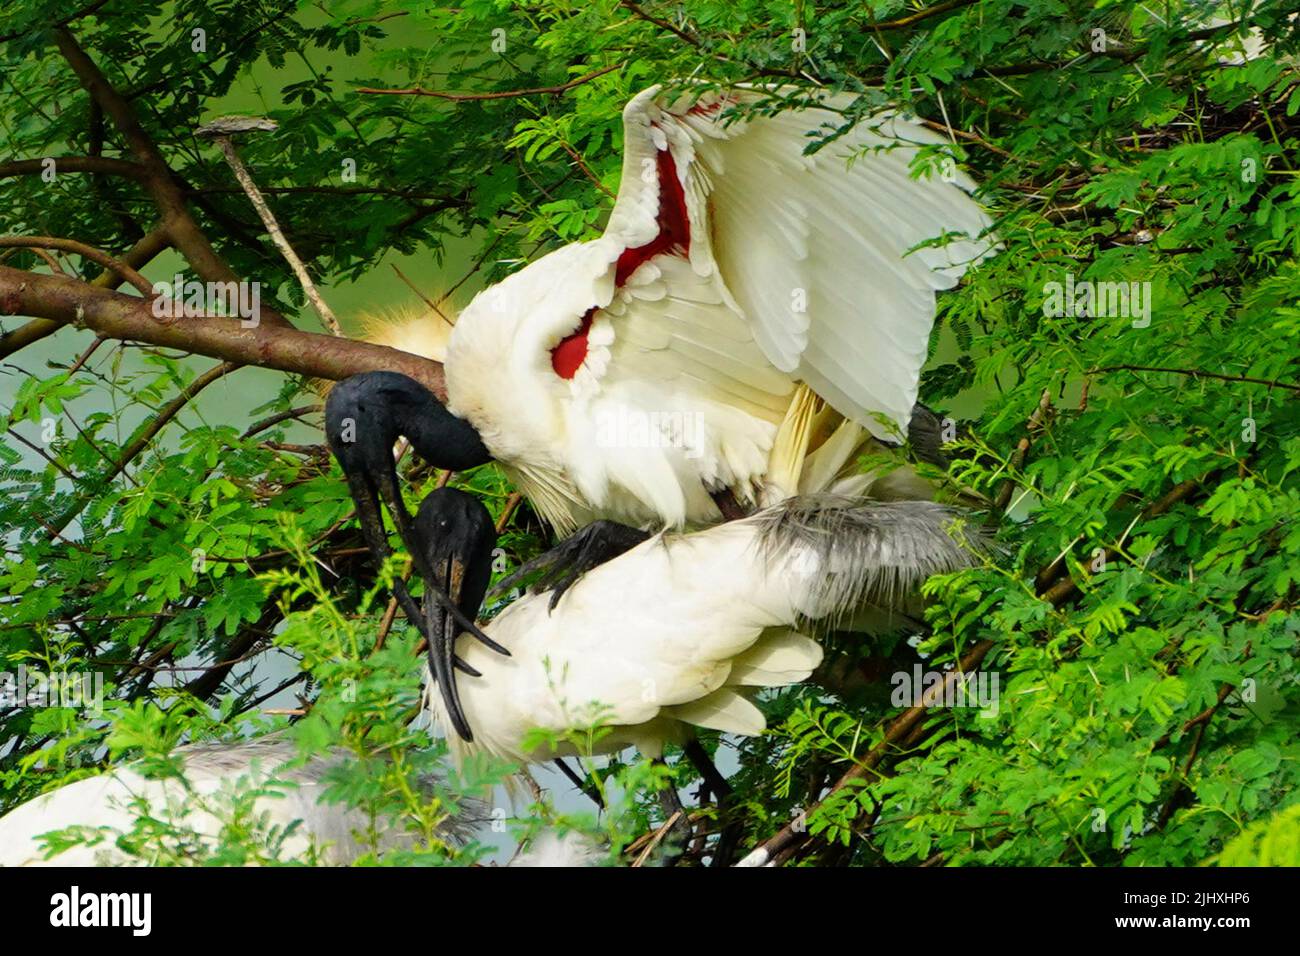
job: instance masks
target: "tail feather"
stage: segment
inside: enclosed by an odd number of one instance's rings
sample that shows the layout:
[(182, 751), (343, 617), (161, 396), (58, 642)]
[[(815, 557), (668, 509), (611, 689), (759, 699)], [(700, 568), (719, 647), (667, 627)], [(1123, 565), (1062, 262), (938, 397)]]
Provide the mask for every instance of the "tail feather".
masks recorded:
[(799, 612), (807, 619), (840, 619), (867, 605), (885, 609), (903, 608), (915, 589), (930, 576), (971, 566), (988, 547), (979, 534), (958, 527), (959, 511), (931, 501), (881, 502), (824, 494), (796, 497), (756, 516), (765, 563), (790, 575), (802, 585), (795, 598)]
[(684, 723), (716, 730), (750, 736), (757, 736), (766, 729), (766, 720), (761, 711), (735, 688), (724, 686), (693, 701), (662, 708), (664, 714)]

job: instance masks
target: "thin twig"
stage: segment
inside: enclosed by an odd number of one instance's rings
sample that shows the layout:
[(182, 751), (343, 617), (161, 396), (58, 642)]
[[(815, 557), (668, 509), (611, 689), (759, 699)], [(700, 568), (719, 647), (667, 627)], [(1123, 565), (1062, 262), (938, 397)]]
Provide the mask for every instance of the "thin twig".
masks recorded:
[(433, 97), (456, 102), (493, 100), (514, 98), (532, 95), (557, 95), (623, 67), (621, 62), (584, 75), (561, 85), (499, 92), (475, 93), (452, 92), (428, 90), (421, 87), (414, 87), (399, 89), (387, 89), (364, 87), (358, 88), (356, 92), (362, 94), (403, 95), (413, 95)]
[(0, 236), (0, 248), (56, 249), (77, 254), (94, 262), (99, 265), (116, 273), (151, 300), (154, 296), (153, 285), (132, 267), (96, 248), (74, 240), (57, 237), (41, 236)]
[(236, 150), (230, 135), (214, 135), (213, 138), (262, 221), (275, 245), (289, 264), (305, 294), (315, 309), (323, 324), (333, 335), (341, 337), (343, 333), (336, 316), (322, 298), (302, 261), (289, 243), (263, 196)]
[(449, 318), (443, 313), (438, 304), (423, 294), (419, 289), (400, 269), (395, 263), (390, 263), (391, 267), (400, 280), (404, 282), (411, 290), (435, 312), (439, 315), (448, 326), (454, 325)]
[(655, 833), (653, 837), (632, 865), (632, 869), (642, 867), (645, 861), (685, 812), (684, 809), (677, 809)]
[(1187, 376), (1195, 378), (1204, 377), (1225, 381), (1265, 385), (1271, 388), (1280, 388), (1300, 393), (1300, 384), (1242, 376), (1236, 376), (1195, 369), (1132, 365), (1124, 364), (1090, 369), (1087, 374), (1097, 374), (1120, 371), (1168, 373)]
[(304, 415), (322, 411), (324, 406), (320, 404), (312, 404), (294, 408), (272, 415), (253, 424), (241, 435), (242, 439), (247, 439), (271, 427), (287, 420), (299, 418)]

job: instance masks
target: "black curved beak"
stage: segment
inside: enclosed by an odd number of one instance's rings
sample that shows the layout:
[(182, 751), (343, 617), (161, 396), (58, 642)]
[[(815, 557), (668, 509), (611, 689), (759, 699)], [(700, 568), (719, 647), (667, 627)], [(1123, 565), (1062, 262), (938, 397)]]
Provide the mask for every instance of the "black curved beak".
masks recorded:
[[(458, 559), (448, 559), (432, 571), (447, 599), (443, 599), (427, 580), (423, 600), (423, 610), (425, 621), (426, 652), (431, 674), (437, 684), (453, 729), (467, 742), (474, 739), (461, 702), (453, 668), (458, 662), (463, 667), (469, 667), (455, 655), (455, 644), (460, 631), (454, 612), (456, 603), (460, 600), (465, 565)], [(480, 672), (474, 671), (474, 676), (481, 676)]]
[[(477, 498), (457, 489), (443, 488), (431, 492), (422, 503), (410, 529), (417, 546), (412, 550), (425, 585), (422, 609), (429, 667), (443, 699), (450, 725), (466, 742), (474, 739), (462, 704), (454, 673), (457, 668), (481, 675), (461, 661), (455, 654), (456, 641), (461, 633), (482, 634), (478, 628), (465, 625), (476, 616), (482, 604), (491, 575), (492, 549), (497, 536), (490, 514)], [(489, 638), (484, 642), (495, 651), (508, 656), (510, 652)]]
[[(383, 562), (392, 554), (383, 522), (381, 501), (386, 507), (425, 585), (426, 595), (432, 593), (455, 624), (498, 653), (509, 653), (486, 635), (448, 594), (429, 564), (423, 547), (402, 499), (392, 448), (399, 437), (406, 437), (417, 452), (433, 466), (460, 471), (490, 461), (490, 456), (473, 426), (448, 412), (433, 394), (409, 377), (396, 372), (376, 371), (355, 375), (335, 385), (326, 400), (325, 427), (327, 440), (346, 477), (367, 546), (376, 559)], [(410, 623), (428, 636), (428, 623), (403, 581), (393, 583), (393, 592)], [(480, 673), (452, 654), (453, 643), (443, 641), (448, 657), (434, 670), (442, 687), (454, 687), (450, 669), (456, 668), (474, 677)], [(451, 711), (467, 732), (464, 716), (457, 707)]]

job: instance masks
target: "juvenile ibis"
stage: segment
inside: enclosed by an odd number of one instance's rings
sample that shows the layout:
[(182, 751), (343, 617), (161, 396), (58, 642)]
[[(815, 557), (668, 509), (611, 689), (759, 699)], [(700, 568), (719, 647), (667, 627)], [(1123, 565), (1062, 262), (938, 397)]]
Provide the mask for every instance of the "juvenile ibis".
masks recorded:
[[(428, 591), (423, 609), (431, 645), (437, 637), (481, 673), (461, 689), (460, 701), (476, 732), (472, 744), (448, 733), (450, 753), (458, 761), (477, 748), (516, 762), (536, 762), (581, 752), (564, 734), (599, 724), (607, 732), (594, 741), (595, 752), (614, 752), (631, 745), (650, 757), (661, 756), (665, 743), (689, 741), (695, 726), (750, 736), (762, 732), (765, 718), (750, 698), (762, 688), (786, 686), (806, 679), (822, 660), (822, 647), (805, 633), (818, 622), (846, 622), (859, 612), (893, 607), (929, 575), (968, 566), (979, 541), (958, 539), (951, 510), (931, 501), (875, 502), (860, 498), (821, 495), (793, 498), (749, 517), (692, 533), (663, 532), (584, 574), (552, 611), (548, 595), (535, 593), (516, 599), (483, 629), (511, 653), (499, 656), (463, 635), (448, 607)], [(495, 529), (486, 508), (475, 497), (457, 489), (442, 488), (426, 496), (414, 520), (415, 539), (434, 578), (466, 617), (476, 617), (490, 578)], [(450, 725), (444, 698), (430, 688), (425, 699), (435, 721)], [(525, 746), (524, 740), (539, 729), (560, 743)]]

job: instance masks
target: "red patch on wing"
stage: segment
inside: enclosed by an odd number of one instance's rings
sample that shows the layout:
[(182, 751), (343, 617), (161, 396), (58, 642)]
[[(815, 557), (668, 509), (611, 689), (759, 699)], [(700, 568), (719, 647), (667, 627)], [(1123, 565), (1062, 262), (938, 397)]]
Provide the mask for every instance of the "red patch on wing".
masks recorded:
[(720, 98), (712, 102), (704, 105), (697, 103), (688, 109), (688, 114), (708, 117), (717, 114), (730, 99)]
[(639, 266), (654, 256), (670, 251), (680, 246), (682, 255), (689, 254), (690, 232), (684, 189), (677, 174), (675, 163), (668, 149), (658, 150), (656, 158), (660, 198), (657, 220), (659, 231), (657, 236), (645, 245), (624, 250), (617, 261), (615, 280), (616, 287), (621, 287)]
[(588, 336), (594, 313), (597, 310), (593, 307), (583, 316), (579, 329), (562, 340), (551, 352), (551, 365), (558, 376), (570, 381), (585, 360), (588, 349)]
[[(659, 231), (655, 238), (641, 246), (624, 250), (616, 262), (615, 287), (620, 288), (641, 264), (658, 255), (679, 249), (682, 256), (689, 254), (690, 230), (684, 190), (678, 175), (675, 163), (668, 149), (657, 151), (656, 162), (660, 199), (657, 220)], [(594, 306), (583, 317), (579, 328), (551, 350), (551, 365), (558, 376), (570, 381), (586, 359), (588, 348), (588, 335), (595, 310)]]

